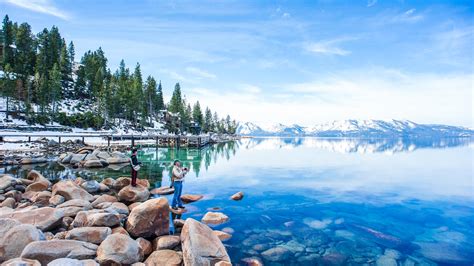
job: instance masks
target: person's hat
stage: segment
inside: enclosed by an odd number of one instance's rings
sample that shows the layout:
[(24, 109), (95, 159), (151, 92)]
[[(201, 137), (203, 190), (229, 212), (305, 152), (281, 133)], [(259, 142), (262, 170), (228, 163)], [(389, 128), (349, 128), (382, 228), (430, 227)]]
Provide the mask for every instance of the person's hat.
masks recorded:
[(173, 163), (174, 166), (177, 162), (180, 162), (180, 160), (175, 160)]

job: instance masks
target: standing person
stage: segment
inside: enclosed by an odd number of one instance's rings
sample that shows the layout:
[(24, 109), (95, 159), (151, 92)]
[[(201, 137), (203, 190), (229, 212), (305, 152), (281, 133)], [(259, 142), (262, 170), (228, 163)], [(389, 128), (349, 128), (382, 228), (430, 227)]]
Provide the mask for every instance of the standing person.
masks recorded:
[(172, 175), (172, 181), (174, 188), (174, 194), (172, 202), (172, 209), (176, 210), (180, 208), (184, 209), (185, 208), (181, 199), (181, 197), (183, 185), (185, 175), (189, 172), (187, 168), (181, 168), (181, 164), (179, 160), (175, 160), (173, 164)]
[(132, 148), (131, 163), (131, 180), (132, 178), (131, 184), (134, 188), (136, 185), (136, 183), (139, 169), (140, 169), (142, 163), (138, 161), (137, 156), (137, 150), (135, 147), (133, 150)]

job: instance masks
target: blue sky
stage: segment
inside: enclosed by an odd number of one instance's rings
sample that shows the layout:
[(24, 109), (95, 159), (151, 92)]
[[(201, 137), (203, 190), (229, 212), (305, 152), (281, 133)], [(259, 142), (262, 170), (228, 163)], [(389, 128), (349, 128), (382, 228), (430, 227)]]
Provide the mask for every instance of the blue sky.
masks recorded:
[(473, 110), (474, 4), (467, 1), (216, 1), (130, 1), (0, 0), (0, 15), (8, 14), (12, 20), (31, 24), (35, 32), (56, 24), (65, 38), (75, 42), (77, 58), (87, 50), (102, 47), (109, 59), (109, 67), (114, 71), (122, 57), (131, 69), (140, 61), (144, 75), (152, 75), (163, 83), (166, 98), (170, 94), (175, 83), (179, 81), (189, 101), (197, 100), (221, 114), (229, 114), (239, 120), (266, 123), (280, 122), (288, 124), (297, 123), (305, 125), (340, 119), (407, 119), (422, 123), (444, 123), (474, 127)]

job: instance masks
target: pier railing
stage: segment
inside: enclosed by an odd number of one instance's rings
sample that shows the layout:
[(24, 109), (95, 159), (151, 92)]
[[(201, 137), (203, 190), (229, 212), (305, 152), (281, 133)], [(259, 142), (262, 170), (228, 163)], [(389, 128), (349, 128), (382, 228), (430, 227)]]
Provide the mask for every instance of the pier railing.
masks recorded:
[(130, 140), (131, 147), (134, 147), (136, 141), (143, 140), (154, 140), (156, 146), (173, 146), (178, 148), (181, 147), (202, 147), (207, 145), (211, 142), (210, 135), (155, 135), (151, 134), (147, 135), (121, 134), (86, 133), (36, 133), (0, 132), (0, 142), (4, 142), (6, 138), (13, 138), (31, 142), (33, 138), (40, 138), (57, 139), (59, 144), (65, 139), (80, 139), (84, 144), (86, 138), (100, 138), (107, 142), (107, 146), (110, 147), (112, 141), (117, 141)]

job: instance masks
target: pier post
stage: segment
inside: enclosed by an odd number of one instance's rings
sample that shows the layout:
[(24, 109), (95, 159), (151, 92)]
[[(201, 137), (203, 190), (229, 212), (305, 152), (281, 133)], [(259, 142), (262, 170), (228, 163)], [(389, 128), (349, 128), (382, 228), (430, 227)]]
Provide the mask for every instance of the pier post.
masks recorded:
[(28, 142), (31, 142), (31, 136), (28, 136)]
[(61, 144), (61, 137), (59, 135), (58, 140), (59, 144)]
[(111, 138), (112, 137), (108, 136), (107, 137), (108, 144), (107, 145), (109, 151), (110, 149), (110, 144)]
[(83, 135), (82, 140), (82, 144), (86, 145), (85, 144), (85, 139)]

